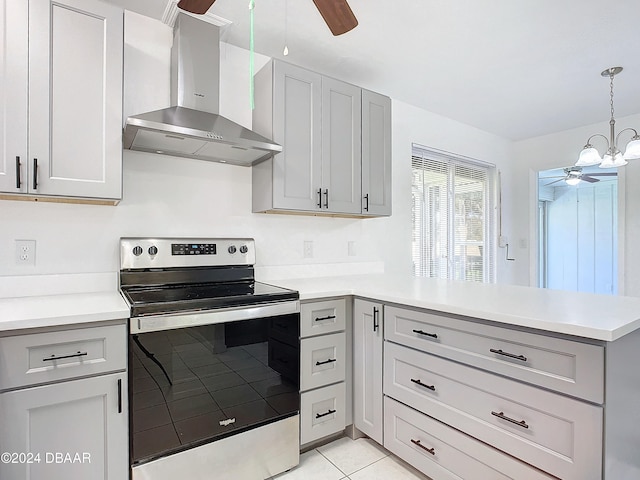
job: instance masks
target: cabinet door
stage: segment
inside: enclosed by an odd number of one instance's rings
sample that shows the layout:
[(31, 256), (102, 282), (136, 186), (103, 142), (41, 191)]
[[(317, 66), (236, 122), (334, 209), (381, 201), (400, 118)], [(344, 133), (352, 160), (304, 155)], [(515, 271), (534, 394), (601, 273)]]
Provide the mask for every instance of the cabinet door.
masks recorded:
[(382, 387), (383, 359), (382, 355), (383, 345), (383, 332), (382, 305), (366, 301), (356, 299), (354, 306), (354, 354), (353, 358), (354, 394), (354, 426), (374, 440), (381, 444), (383, 443), (383, 394)]
[[(26, 191), (26, 184), (25, 180), (27, 155), (27, 111), (28, 29), (28, 2), (24, 0), (0, 0), (0, 28), (3, 33), (0, 37), (0, 192), (9, 192), (14, 193)], [(22, 168), (18, 169), (18, 163)]]
[(122, 480), (129, 476), (128, 439), (128, 415), (126, 405), (126, 373), (120, 373), (14, 391), (0, 394), (0, 452), (33, 453), (33, 463), (0, 463), (0, 478), (16, 480)]
[(392, 184), (391, 179), (392, 159), (391, 154), (391, 102), (390, 98), (370, 91), (362, 90), (362, 203), (363, 214), (376, 215), (392, 215), (391, 201)]
[(283, 62), (274, 62), (273, 140), (283, 146), (283, 152), (275, 155), (273, 170), (273, 207), (294, 210), (319, 210), (319, 191), (321, 187), (321, 75)]
[(322, 208), (331, 212), (361, 214), (361, 88), (333, 79), (324, 77), (322, 83)]
[(122, 73), (123, 51), (123, 13), (121, 8), (94, 0), (31, 0), (29, 14), (29, 163), (29, 185), (31, 193), (38, 194), (121, 199), (122, 141)]

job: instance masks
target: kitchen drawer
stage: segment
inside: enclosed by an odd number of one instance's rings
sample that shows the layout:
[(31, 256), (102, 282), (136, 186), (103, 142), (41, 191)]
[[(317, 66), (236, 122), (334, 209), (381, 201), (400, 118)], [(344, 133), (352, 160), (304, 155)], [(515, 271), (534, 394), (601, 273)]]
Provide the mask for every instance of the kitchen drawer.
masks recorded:
[(345, 415), (346, 411), (345, 394), (345, 382), (307, 392), (301, 394), (301, 409), (300, 413), (301, 433), (301, 437), (300, 441), (301, 445), (311, 442), (332, 434), (340, 432), (345, 429)]
[(345, 299), (330, 300), (317, 302), (305, 303), (301, 305), (300, 321), (301, 323), (300, 334), (302, 338), (345, 330), (346, 318), (346, 303)]
[(127, 326), (123, 324), (34, 334), (27, 334), (0, 338), (0, 391), (28, 385), (47, 383), (60, 380), (126, 369), (127, 357)]
[(491, 371), (596, 403), (604, 404), (604, 347), (595, 345), (483, 324), (437, 314), (385, 306), (385, 339)]
[(510, 456), (396, 401), (385, 396), (385, 426), (384, 447), (432, 478), (440, 480), (480, 479), (501, 480), (549, 480), (554, 478)]
[(445, 423), (564, 480), (599, 480), (602, 468), (602, 443), (603, 415), (601, 407), (564, 396), (392, 343), (385, 342), (384, 393)]
[(317, 337), (302, 339), (300, 343), (301, 352), (300, 367), (301, 374), (300, 383), (300, 390), (304, 391), (337, 382), (344, 381), (346, 372), (346, 341), (345, 332)]

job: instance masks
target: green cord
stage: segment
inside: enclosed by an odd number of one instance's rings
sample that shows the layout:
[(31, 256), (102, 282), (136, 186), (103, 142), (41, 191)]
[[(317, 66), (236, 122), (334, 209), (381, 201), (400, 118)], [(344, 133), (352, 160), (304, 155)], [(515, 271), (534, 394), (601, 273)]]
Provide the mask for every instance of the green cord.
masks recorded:
[(250, 0), (249, 4), (250, 14), (250, 63), (249, 67), (250, 83), (250, 106), (252, 110), (255, 108), (254, 95), (254, 14), (255, 0)]

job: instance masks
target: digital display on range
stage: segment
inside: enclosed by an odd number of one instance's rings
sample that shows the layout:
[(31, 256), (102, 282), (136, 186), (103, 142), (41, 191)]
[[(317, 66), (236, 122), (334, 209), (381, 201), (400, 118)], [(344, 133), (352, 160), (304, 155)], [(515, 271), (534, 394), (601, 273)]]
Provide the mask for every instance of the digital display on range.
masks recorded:
[(216, 255), (216, 244), (172, 244), (171, 247), (172, 251), (172, 255)]

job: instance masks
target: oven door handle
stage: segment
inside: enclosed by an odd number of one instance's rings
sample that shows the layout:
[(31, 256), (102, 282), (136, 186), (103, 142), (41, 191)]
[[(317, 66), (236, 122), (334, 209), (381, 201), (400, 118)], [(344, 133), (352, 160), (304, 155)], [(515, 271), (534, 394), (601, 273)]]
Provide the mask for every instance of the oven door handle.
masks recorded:
[(264, 304), (245, 306), (238, 308), (225, 308), (196, 312), (182, 313), (184, 314), (175, 313), (163, 315), (152, 315), (132, 318), (130, 322), (130, 333), (134, 334), (168, 330), (177, 328), (226, 323), (236, 321), (256, 319), (292, 314), (300, 312), (300, 300), (287, 301)]

